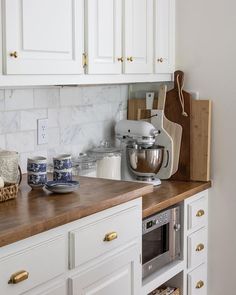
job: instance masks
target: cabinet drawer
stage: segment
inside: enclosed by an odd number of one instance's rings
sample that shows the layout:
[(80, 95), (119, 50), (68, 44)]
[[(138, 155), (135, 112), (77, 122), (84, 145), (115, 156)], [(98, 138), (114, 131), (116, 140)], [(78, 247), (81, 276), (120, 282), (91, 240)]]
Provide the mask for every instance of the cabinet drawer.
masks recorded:
[(207, 198), (208, 197), (204, 196), (203, 197), (199, 199), (188, 204), (188, 229), (197, 229), (204, 226), (206, 224), (207, 214), (208, 214), (207, 209)]
[(195, 232), (188, 237), (188, 268), (192, 268), (197, 266), (201, 264), (206, 261), (207, 257), (207, 233), (205, 228), (203, 228)]
[[(64, 273), (66, 268), (66, 248), (65, 237), (59, 236), (54, 239), (48, 240), (39, 244), (33, 246), (11, 254), (5, 257), (0, 260), (0, 286), (1, 294), (14, 295), (18, 295), (23, 293), (51, 279)], [(28, 279), (22, 281), (15, 284), (9, 284), (8, 282), (11, 276), (16, 273), (23, 270), (29, 273)]]
[(188, 274), (188, 295), (207, 295), (207, 271), (206, 266), (207, 265), (203, 264)]
[[(89, 224), (76, 230), (70, 232), (69, 236), (70, 238), (70, 268), (74, 268), (99, 256), (108, 252), (117, 247), (122, 245), (140, 235), (141, 238), (141, 213), (138, 207), (134, 207), (118, 213), (108, 217)], [(111, 241), (105, 241), (106, 234), (115, 233), (111, 237)]]

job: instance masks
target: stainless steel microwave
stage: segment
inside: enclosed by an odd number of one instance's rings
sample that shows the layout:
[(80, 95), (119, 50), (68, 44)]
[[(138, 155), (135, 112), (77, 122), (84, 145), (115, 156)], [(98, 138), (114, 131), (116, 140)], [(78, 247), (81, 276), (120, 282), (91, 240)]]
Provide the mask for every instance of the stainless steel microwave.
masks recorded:
[(179, 259), (180, 255), (180, 245), (181, 241), (180, 237), (181, 233), (180, 212), (180, 206), (169, 209), (147, 218), (143, 220), (142, 227), (142, 254), (143, 274), (143, 278), (158, 270), (167, 264), (177, 259)]

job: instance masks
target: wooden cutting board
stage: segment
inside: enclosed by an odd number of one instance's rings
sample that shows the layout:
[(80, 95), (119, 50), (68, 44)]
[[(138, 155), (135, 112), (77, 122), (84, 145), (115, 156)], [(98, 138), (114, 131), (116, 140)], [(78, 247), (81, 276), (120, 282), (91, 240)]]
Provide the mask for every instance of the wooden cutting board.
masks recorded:
[(200, 181), (210, 181), (210, 161), (211, 139), (211, 120), (212, 104), (210, 100), (192, 100), (191, 124), (190, 135), (191, 133), (190, 142), (190, 148), (191, 152), (190, 157), (190, 179)]
[[(165, 113), (163, 116), (163, 126), (172, 139), (173, 143), (173, 163), (171, 175), (173, 175), (178, 169), (180, 151), (182, 135), (182, 126), (171, 121), (166, 118)], [(159, 90), (158, 94), (157, 107), (156, 109), (163, 110), (165, 109), (166, 97), (166, 91), (167, 87), (164, 85), (162, 85)], [(150, 118), (153, 113), (153, 111), (149, 110), (144, 110), (139, 108), (138, 111), (137, 120), (146, 120), (151, 123), (151, 119), (146, 118)], [(139, 106), (143, 107), (143, 106), (140, 100), (139, 102)]]
[[(166, 102), (165, 109), (165, 114), (167, 118), (171, 121), (175, 122), (182, 126), (183, 131), (182, 134), (182, 140), (180, 149), (180, 153), (178, 167), (177, 172), (170, 179), (177, 180), (189, 180), (190, 178), (190, 129), (191, 107), (191, 96), (187, 91), (182, 91), (184, 103), (184, 110), (188, 116), (184, 116), (179, 97), (179, 88), (182, 89), (184, 81), (184, 73), (181, 71), (176, 71), (174, 74), (174, 88), (167, 92)], [(179, 87), (178, 86), (178, 80), (179, 82)]]
[[(181, 167), (185, 166), (180, 173), (176, 173), (174, 177), (175, 180), (181, 180), (210, 181), (210, 153), (211, 131), (211, 111), (212, 105), (210, 100), (196, 100), (190, 99), (189, 105), (190, 111), (190, 126), (187, 125), (187, 127), (183, 124), (183, 136), (187, 137), (188, 133), (189, 138), (182, 139), (181, 149), (180, 154), (180, 162), (182, 158), (182, 161)], [(145, 98), (143, 99), (130, 99), (128, 102), (128, 119), (138, 120), (138, 109), (145, 110), (146, 107)], [(183, 155), (181, 159), (181, 153), (184, 153), (183, 149), (188, 150), (185, 143), (189, 144), (190, 151), (189, 155), (185, 160), (185, 164), (183, 164)], [(150, 111), (145, 112), (141, 111), (141, 119), (148, 117), (150, 117)], [(189, 176), (189, 178), (183, 178), (183, 171), (187, 171)], [(153, 108), (157, 109), (157, 99), (158, 98), (154, 99), (154, 104)], [(188, 113), (188, 104), (186, 98), (185, 109)], [(169, 107), (169, 101), (165, 108)], [(185, 131), (186, 128), (189, 128), (188, 132)], [(184, 90), (184, 98), (186, 97)]]

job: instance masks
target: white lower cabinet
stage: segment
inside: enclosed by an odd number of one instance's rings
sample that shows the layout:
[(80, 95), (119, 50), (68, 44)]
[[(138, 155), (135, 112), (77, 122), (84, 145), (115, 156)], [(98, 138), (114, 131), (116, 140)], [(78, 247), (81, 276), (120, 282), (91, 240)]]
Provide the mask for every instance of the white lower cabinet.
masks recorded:
[(141, 198), (126, 203), (100, 212), (18, 242), (1, 248), (0, 255), (0, 295), (7, 295), (103, 295), (140, 295), (142, 276), (142, 267), (140, 259), (141, 251), (142, 225), (142, 203)]
[(123, 251), (112, 258), (108, 259), (104, 262), (94, 267), (87, 271), (77, 275), (69, 279), (69, 288), (71, 291), (71, 295), (111, 295), (109, 294), (118, 295), (136, 295), (140, 294), (141, 278), (141, 268), (139, 258), (139, 246), (135, 246)]
[(207, 295), (207, 269), (205, 264), (202, 264), (202, 265), (195, 269), (191, 272), (188, 275), (188, 295)]
[(67, 289), (67, 284), (65, 283), (63, 284), (46, 289), (48, 290), (41, 291), (38, 293), (32, 292), (34, 293), (30, 293), (28, 294), (27, 292), (27, 295), (35, 294), (36, 295), (67, 295), (68, 293)]
[[(53, 279), (63, 274), (66, 270), (66, 242), (63, 236), (59, 236), (51, 239), (45, 239), (37, 243), (33, 242), (33, 237), (32, 242), (25, 247), (18, 246), (6, 256), (0, 258), (0, 294), (9, 295), (19, 295)], [(19, 279), (20, 276), (25, 279), (21, 281)]]
[(186, 281), (187, 285), (186, 289), (187, 295), (207, 295), (207, 257), (208, 241), (207, 237), (208, 227), (208, 191), (204, 191), (190, 198), (185, 201), (185, 216), (186, 248), (186, 253), (187, 263), (185, 272), (187, 277)]

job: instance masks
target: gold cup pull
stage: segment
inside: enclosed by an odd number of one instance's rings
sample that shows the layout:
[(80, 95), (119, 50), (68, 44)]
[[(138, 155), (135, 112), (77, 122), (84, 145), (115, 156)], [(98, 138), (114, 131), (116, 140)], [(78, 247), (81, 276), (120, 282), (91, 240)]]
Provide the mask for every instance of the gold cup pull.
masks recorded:
[(22, 271), (19, 271), (11, 275), (10, 280), (9, 279), (8, 284), (17, 284), (27, 279), (28, 279), (29, 275), (30, 274), (26, 271), (24, 270), (20, 270)]
[(157, 61), (158, 62), (163, 63), (164, 59), (161, 57), (162, 58), (158, 58)]
[(204, 282), (201, 280), (199, 281), (198, 281), (196, 285), (196, 289), (200, 289), (204, 286)]
[(123, 57), (120, 57), (116, 59), (120, 62), (123, 62), (124, 61)]
[(118, 236), (117, 232), (111, 232), (107, 234), (106, 234), (104, 238), (104, 241), (109, 242), (118, 238)]
[(199, 244), (198, 246), (197, 244), (196, 251), (199, 252), (201, 251), (204, 250), (205, 247), (204, 244)]
[(16, 51), (12, 52), (10, 54), (11, 57), (18, 58), (18, 52)]
[(127, 57), (127, 61), (133, 62), (133, 57), (131, 56), (129, 57)]
[(202, 209), (201, 209), (197, 212), (196, 217), (203, 217), (201, 216), (205, 215), (205, 211)]

